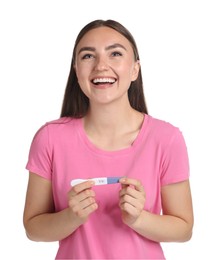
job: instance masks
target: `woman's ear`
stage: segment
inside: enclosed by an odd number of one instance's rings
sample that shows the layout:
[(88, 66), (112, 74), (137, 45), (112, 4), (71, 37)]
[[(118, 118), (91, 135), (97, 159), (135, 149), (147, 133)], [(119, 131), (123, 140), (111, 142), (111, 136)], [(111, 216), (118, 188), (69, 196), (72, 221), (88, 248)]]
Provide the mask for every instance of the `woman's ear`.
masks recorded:
[(140, 62), (138, 59), (134, 64), (134, 66), (132, 74), (132, 81), (135, 81), (137, 79), (140, 69)]

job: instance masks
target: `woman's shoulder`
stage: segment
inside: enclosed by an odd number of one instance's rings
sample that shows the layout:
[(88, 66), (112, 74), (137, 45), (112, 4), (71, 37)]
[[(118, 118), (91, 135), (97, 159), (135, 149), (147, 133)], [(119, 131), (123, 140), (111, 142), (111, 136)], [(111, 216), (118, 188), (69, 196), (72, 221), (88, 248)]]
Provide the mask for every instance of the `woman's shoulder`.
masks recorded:
[(45, 123), (37, 130), (36, 135), (45, 135), (49, 133), (50, 136), (50, 134), (54, 135), (58, 135), (62, 133), (66, 133), (68, 129), (70, 131), (76, 127), (77, 123), (80, 119), (76, 119), (71, 117), (62, 117), (57, 119), (56, 119), (49, 121), (48, 121)]
[(160, 119), (151, 115), (147, 115), (149, 123), (150, 122), (152, 126), (152, 127), (165, 129), (166, 130), (173, 130), (179, 128), (176, 126), (172, 123), (166, 120), (162, 119)]
[(152, 134), (153, 135), (159, 138), (169, 138), (169, 139), (173, 136), (178, 135), (176, 134), (180, 135), (181, 133), (181, 131), (179, 127), (174, 125), (172, 123), (165, 120), (161, 119), (148, 115), (148, 128), (149, 130)]
[(46, 122), (45, 125), (52, 125), (50, 126), (55, 125), (59, 125), (64, 124), (68, 125), (67, 124), (72, 122), (76, 120), (77, 119), (75, 119), (71, 117), (63, 117), (56, 119)]
[(60, 118), (49, 121), (48, 121), (41, 127), (46, 127), (46, 126), (50, 128), (54, 128), (55, 129), (63, 127), (69, 127), (73, 125), (76, 125), (78, 121), (82, 120), (80, 118), (66, 117), (62, 117)]

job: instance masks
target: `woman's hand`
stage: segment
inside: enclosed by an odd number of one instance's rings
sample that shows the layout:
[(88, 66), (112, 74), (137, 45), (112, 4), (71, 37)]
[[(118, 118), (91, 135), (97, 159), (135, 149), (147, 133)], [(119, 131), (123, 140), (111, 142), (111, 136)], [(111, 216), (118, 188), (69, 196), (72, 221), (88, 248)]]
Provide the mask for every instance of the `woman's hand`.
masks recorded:
[(119, 194), (120, 198), (119, 205), (121, 209), (122, 213), (122, 218), (123, 222), (129, 226), (133, 225), (133, 224), (140, 216), (144, 209), (145, 201), (145, 192), (143, 187), (140, 181), (135, 179), (123, 178), (122, 177), (119, 181), (122, 185), (122, 189), (121, 189)]
[(120, 207), (122, 211), (122, 221), (135, 231), (150, 240), (158, 242), (182, 242), (187, 241), (191, 238), (193, 223), (193, 212), (192, 203), (189, 180), (167, 185), (161, 187), (162, 209), (163, 214), (161, 215), (146, 211), (144, 208), (145, 202), (145, 193), (144, 189), (139, 181), (133, 179), (123, 178), (118, 181), (122, 184), (122, 188), (120, 191)]
[(77, 221), (81, 224), (83, 224), (88, 218), (88, 216), (98, 208), (98, 206), (95, 199), (95, 193), (92, 189), (93, 185), (94, 187), (94, 182), (90, 181), (86, 181), (71, 188), (71, 189), (68, 193), (68, 203), (71, 215), (73, 215), (70, 217), (77, 219)]

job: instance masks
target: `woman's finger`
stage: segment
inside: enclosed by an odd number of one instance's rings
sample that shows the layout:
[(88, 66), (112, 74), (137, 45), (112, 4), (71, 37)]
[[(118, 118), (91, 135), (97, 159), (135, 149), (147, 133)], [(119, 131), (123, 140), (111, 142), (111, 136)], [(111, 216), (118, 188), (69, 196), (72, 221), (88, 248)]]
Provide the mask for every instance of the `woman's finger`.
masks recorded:
[(139, 180), (135, 179), (128, 178), (124, 177), (125, 178), (122, 178), (118, 181), (123, 185), (134, 186), (135, 189), (141, 192), (144, 192), (144, 188), (142, 184)]
[(78, 184), (72, 187), (70, 191), (69, 192), (71, 196), (75, 195), (81, 192), (81, 191), (85, 191), (84, 190), (92, 188), (94, 186), (94, 182), (92, 181), (85, 181), (85, 182)]

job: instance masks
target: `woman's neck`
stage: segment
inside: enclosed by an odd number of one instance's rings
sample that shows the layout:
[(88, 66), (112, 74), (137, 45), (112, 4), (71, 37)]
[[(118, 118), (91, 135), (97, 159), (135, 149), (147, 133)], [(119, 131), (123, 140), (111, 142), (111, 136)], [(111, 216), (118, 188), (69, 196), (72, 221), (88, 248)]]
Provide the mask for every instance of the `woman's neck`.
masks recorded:
[(129, 104), (118, 106), (111, 105), (107, 105), (98, 106), (94, 105), (90, 106), (88, 113), (84, 119), (85, 126), (88, 128), (90, 127), (88, 126), (92, 126), (99, 131), (105, 132), (110, 132), (119, 131), (123, 126), (128, 125), (130, 124), (129, 120), (134, 120), (134, 119), (138, 112), (133, 109)]
[(135, 110), (129, 105), (125, 106), (118, 107), (116, 106), (106, 106), (98, 107), (90, 106), (89, 112), (84, 118), (84, 129), (87, 135), (92, 142), (99, 147), (108, 150), (112, 150), (119, 149), (127, 147), (132, 144), (139, 132), (143, 122), (144, 118), (143, 114)]

